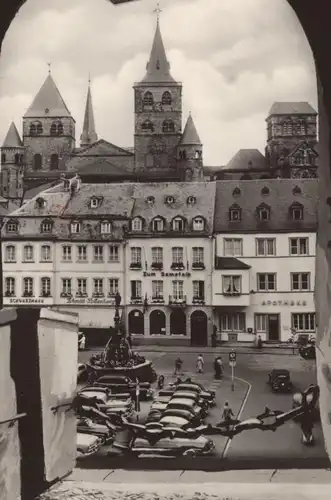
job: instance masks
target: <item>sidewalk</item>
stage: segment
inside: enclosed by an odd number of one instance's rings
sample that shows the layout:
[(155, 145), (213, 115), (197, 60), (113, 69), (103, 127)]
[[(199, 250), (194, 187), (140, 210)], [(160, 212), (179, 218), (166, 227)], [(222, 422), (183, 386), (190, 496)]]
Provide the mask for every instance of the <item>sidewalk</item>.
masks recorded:
[(295, 354), (293, 354), (293, 348), (288, 346), (288, 344), (273, 344), (271, 345), (265, 344), (262, 349), (257, 349), (250, 343), (241, 343), (237, 342), (232, 344), (222, 344), (216, 347), (202, 347), (180, 346), (143, 345), (133, 346), (133, 350), (139, 352), (155, 352), (178, 353), (205, 353), (209, 354), (222, 353), (226, 354), (233, 350), (241, 354), (254, 354), (258, 355), (269, 354), (298, 355), (298, 349), (295, 347)]

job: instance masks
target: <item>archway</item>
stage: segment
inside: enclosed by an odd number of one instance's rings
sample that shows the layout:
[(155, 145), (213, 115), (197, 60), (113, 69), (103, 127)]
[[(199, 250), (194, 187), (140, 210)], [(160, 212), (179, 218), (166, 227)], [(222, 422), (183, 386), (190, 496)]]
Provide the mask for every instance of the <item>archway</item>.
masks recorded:
[(131, 310), (128, 316), (128, 329), (130, 334), (140, 335), (144, 335), (144, 316), (142, 312), (138, 310)]
[(200, 310), (195, 310), (191, 315), (190, 321), (191, 329), (191, 346), (207, 346), (208, 342), (208, 323), (207, 316), (205, 312)]
[(156, 310), (152, 311), (149, 317), (150, 331), (150, 335), (164, 335), (166, 332), (166, 317), (164, 312), (160, 310)]
[(170, 334), (173, 335), (186, 335), (186, 315), (184, 311), (180, 309), (176, 309), (171, 312), (170, 319)]

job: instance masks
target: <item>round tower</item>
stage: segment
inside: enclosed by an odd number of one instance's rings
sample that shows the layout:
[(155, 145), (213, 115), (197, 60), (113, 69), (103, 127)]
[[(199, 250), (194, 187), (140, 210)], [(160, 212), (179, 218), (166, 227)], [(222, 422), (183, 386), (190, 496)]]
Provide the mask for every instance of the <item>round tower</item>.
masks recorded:
[(25, 149), (15, 124), (12, 122), (1, 148), (1, 195), (6, 198), (22, 198), (23, 192), (23, 182), (25, 159)]
[(190, 113), (185, 126), (183, 134), (177, 148), (177, 157), (182, 180), (187, 181), (201, 181), (204, 179), (203, 166), (203, 147), (195, 126), (193, 119)]

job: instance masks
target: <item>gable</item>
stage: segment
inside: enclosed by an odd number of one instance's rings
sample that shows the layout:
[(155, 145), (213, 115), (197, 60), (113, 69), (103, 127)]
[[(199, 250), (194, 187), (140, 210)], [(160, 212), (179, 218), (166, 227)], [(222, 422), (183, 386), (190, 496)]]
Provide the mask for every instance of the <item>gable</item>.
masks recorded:
[(115, 176), (122, 175), (129, 172), (121, 165), (117, 165), (111, 162), (106, 158), (81, 158), (80, 162), (81, 164), (80, 166), (78, 163), (77, 172), (80, 175), (109, 175), (107, 176), (117, 175)]
[(300, 144), (299, 144), (290, 152), (288, 156), (289, 158), (299, 156), (305, 153), (306, 153), (311, 156), (318, 157), (318, 154), (316, 150), (306, 143), (302, 143)]
[(92, 144), (76, 155), (76, 157), (95, 156), (133, 156), (133, 154), (128, 151), (117, 146), (102, 139)]

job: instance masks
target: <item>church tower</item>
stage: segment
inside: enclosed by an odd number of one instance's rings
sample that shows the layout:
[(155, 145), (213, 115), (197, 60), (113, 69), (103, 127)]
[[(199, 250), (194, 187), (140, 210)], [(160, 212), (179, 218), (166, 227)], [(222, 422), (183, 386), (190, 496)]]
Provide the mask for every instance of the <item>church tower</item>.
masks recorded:
[(23, 192), (23, 178), (24, 172), (25, 152), (23, 144), (14, 122), (12, 122), (1, 148), (1, 195), (6, 198), (22, 198)]
[(82, 133), (80, 139), (80, 144), (82, 148), (86, 147), (92, 144), (98, 140), (98, 137), (96, 133), (94, 116), (92, 100), (91, 89), (91, 83), (89, 79), (89, 83), (87, 96), (85, 112)]
[(185, 181), (201, 181), (204, 179), (203, 168), (203, 148), (192, 117), (190, 113), (185, 126), (184, 131), (177, 148), (178, 158), (178, 167), (179, 165), (181, 179)]
[(26, 149), (26, 170), (45, 172), (60, 170), (65, 170), (65, 163), (70, 157), (75, 147), (75, 121), (71, 115), (54, 81), (50, 72), (48, 76), (25, 114), (23, 118), (23, 142)]
[(181, 136), (182, 120), (182, 87), (180, 83), (176, 82), (170, 73), (170, 65), (167, 59), (160, 29), (158, 16), (154, 38), (149, 60), (146, 67), (146, 74), (142, 81), (134, 85), (135, 129), (134, 141), (135, 153), (135, 170), (138, 172), (151, 170), (155, 172), (165, 172), (177, 168), (177, 146)]

